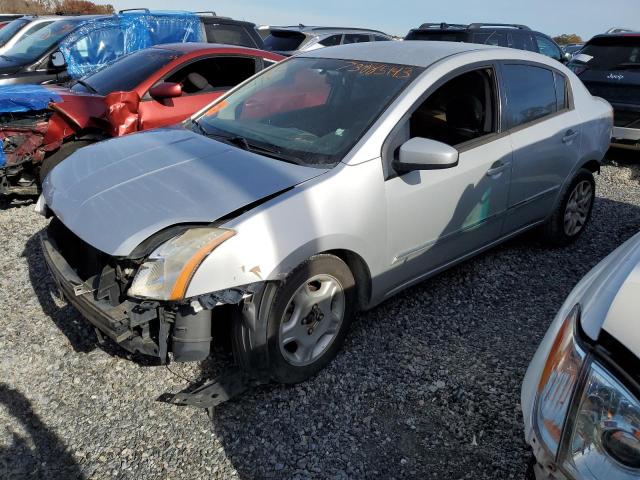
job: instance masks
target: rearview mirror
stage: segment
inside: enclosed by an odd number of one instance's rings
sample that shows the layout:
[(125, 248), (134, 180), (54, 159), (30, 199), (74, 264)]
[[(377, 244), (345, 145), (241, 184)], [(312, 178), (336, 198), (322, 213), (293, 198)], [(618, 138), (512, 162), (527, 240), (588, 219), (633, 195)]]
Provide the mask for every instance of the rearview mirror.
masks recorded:
[(180, 84), (171, 82), (163, 82), (152, 87), (149, 91), (150, 97), (157, 99), (162, 99), (173, 98), (182, 96), (182, 87)]
[(459, 152), (449, 145), (433, 140), (419, 137), (415, 137), (407, 141), (400, 147), (399, 156), (393, 163), (393, 168), (400, 173), (404, 173), (416, 170), (430, 170), (450, 168), (457, 166), (459, 157)]
[(63, 55), (60, 51), (56, 51), (52, 53), (51, 58), (51, 65), (56, 68), (64, 68), (66, 65), (66, 61)]

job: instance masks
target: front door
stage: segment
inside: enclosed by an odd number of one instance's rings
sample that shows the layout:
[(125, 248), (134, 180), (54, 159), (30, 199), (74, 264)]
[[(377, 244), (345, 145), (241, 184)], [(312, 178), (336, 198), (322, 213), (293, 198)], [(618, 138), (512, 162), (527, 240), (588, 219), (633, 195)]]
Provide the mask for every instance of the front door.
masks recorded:
[(406, 137), (425, 137), (454, 146), (460, 152), (458, 165), (448, 169), (415, 171), (398, 176), (391, 176), (385, 183), (388, 208), (390, 280), (388, 284), (390, 294), (408, 283), (415, 281), (489, 245), (500, 237), (507, 201), (511, 171), (512, 148), (509, 137), (498, 133), (498, 101), (496, 76), (493, 68), (482, 68), (455, 77), (437, 90), (414, 111), (408, 121)]

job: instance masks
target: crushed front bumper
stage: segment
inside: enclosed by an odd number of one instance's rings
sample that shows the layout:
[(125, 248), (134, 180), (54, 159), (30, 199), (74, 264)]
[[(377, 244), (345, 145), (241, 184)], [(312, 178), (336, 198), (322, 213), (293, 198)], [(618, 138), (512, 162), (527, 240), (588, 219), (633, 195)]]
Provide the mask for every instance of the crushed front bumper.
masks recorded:
[(151, 302), (136, 303), (128, 300), (116, 306), (104, 301), (96, 300), (92, 289), (83, 282), (61, 254), (55, 242), (45, 231), (40, 236), (43, 254), (48, 267), (62, 296), (72, 305), (100, 332), (111, 339), (130, 352), (138, 352), (159, 357), (163, 360), (166, 356), (166, 338), (169, 331), (163, 333), (160, 327), (159, 337), (164, 339), (164, 345), (160, 346), (151, 336), (150, 327), (153, 321), (160, 321), (161, 326), (166, 324), (163, 310), (158, 304)]

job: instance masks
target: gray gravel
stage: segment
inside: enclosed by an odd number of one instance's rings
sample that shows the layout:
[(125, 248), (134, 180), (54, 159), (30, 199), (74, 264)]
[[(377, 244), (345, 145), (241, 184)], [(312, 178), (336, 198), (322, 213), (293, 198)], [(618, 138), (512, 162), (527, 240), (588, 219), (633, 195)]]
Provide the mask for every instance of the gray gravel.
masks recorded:
[[(522, 237), (409, 290), (358, 318), (344, 350), (330, 366), (314, 379), (296, 387), (267, 386), (220, 407), (210, 419), (203, 411), (166, 405), (154, 400), (163, 392), (180, 390), (186, 383), (183, 379), (203, 376), (202, 366), (171, 365), (171, 371), (142, 358), (132, 358), (115, 345), (97, 346), (92, 331), (74, 309), (55, 299), (35, 235), (47, 223), (27, 206), (0, 205), (0, 478), (171, 478), (377, 478), (523, 478), (531, 456), (523, 441), (519, 397), (520, 386), (528, 361), (559, 306), (574, 284), (599, 260), (640, 229), (640, 164), (617, 152), (620, 163), (605, 167), (598, 181), (598, 196), (592, 223), (578, 243), (567, 249), (549, 250), (538, 244), (535, 233)], [(203, 367), (205, 373), (216, 369), (223, 359)]]

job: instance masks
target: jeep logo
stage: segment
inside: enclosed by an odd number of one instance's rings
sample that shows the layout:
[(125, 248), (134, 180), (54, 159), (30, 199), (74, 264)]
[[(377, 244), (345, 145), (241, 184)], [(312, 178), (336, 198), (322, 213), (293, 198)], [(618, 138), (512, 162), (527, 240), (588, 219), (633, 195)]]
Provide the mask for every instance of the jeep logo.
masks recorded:
[(611, 73), (605, 78), (612, 80), (622, 80), (624, 77), (624, 75), (620, 74), (615, 74)]

